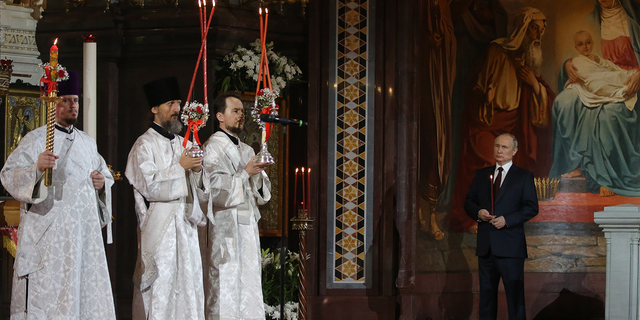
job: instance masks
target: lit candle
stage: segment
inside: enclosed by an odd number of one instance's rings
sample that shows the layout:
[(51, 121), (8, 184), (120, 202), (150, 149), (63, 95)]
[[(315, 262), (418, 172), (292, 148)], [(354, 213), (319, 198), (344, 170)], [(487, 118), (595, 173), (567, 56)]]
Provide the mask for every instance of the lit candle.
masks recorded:
[(308, 196), (307, 200), (307, 204), (308, 210), (306, 213), (307, 217), (310, 216), (310, 207), (311, 199), (310, 178), (310, 173), (311, 169), (309, 168), (308, 167), (307, 176), (307, 196)]
[(205, 106), (208, 106), (208, 85), (207, 79), (208, 81), (207, 68), (207, 33), (204, 29), (207, 24), (206, 7), (206, 0), (204, 0), (204, 12), (203, 19), (204, 17), (203, 33), (202, 46), (204, 47), (203, 58), (203, 82), (204, 100)]
[(295, 169), (294, 188), (294, 216), (298, 214), (297, 207), (297, 183), (298, 177), (297, 179), (298, 173), (298, 168)]
[(306, 198), (305, 181), (305, 169), (306, 168), (302, 167), (302, 189), (303, 197), (302, 195), (303, 202), (302, 200), (303, 205), (302, 209), (304, 215), (305, 209), (306, 211), (306, 206), (304, 205), (304, 201)]
[[(266, 78), (268, 79), (268, 83), (269, 89), (272, 89), (271, 81), (270, 76), (270, 72), (268, 66), (268, 58), (266, 52), (266, 38), (268, 22), (268, 8), (265, 8), (265, 14), (266, 12), (264, 27), (264, 32), (263, 49), (262, 49), (265, 53), (265, 60)], [(266, 81), (265, 84), (266, 86)]]
[(56, 44), (58, 39), (56, 37), (53, 44), (50, 49), (50, 70), (49, 70), (51, 81), (52, 79), (52, 86), (51, 86), (55, 91), (56, 85), (56, 81), (58, 77), (57, 69), (58, 61), (58, 48)]
[(56, 44), (57, 44), (57, 37), (54, 41), (54, 42), (50, 49), (50, 65), (54, 68), (56, 68), (58, 63), (58, 48)]
[(260, 34), (261, 54), (259, 67), (258, 70), (258, 74), (256, 92), (256, 100), (259, 93), (260, 88), (261, 76), (263, 69), (264, 54), (265, 55), (263, 48), (262, 50), (263, 34), (263, 25), (262, 12), (262, 8), (259, 8), (259, 16)]

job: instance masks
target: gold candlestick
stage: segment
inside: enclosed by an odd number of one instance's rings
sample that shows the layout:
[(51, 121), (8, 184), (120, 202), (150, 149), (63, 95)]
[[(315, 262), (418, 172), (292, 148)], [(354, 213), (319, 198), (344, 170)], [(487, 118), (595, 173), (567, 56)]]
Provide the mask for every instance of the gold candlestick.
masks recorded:
[(307, 299), (306, 276), (306, 263), (307, 259), (306, 242), (306, 230), (313, 230), (313, 220), (315, 219), (309, 217), (309, 212), (305, 209), (299, 209), (298, 212), (297, 217), (291, 219), (292, 225), (292, 229), (299, 231), (299, 254), (300, 258), (299, 281), (299, 296), (298, 319), (305, 320), (307, 313)]
[[(48, 96), (42, 96), (41, 100), (47, 103), (47, 122), (46, 145), (46, 150), (52, 152), (54, 151), (55, 117), (55, 112), (56, 106), (60, 98), (57, 97), (57, 90), (52, 90)], [(52, 185), (52, 168), (45, 169), (45, 174), (44, 178), (45, 186), (48, 187)]]

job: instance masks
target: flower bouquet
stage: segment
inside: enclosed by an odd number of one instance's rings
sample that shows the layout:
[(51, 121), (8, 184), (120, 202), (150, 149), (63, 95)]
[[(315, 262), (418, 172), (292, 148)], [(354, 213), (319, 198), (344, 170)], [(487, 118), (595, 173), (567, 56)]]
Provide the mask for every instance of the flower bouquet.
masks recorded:
[[(254, 42), (250, 43), (248, 48), (238, 45), (235, 50), (224, 57), (220, 65), (215, 67), (216, 71), (216, 84), (222, 92), (233, 90), (242, 92), (251, 91), (258, 81), (259, 70), (260, 66), (261, 48), (260, 39), (256, 39)], [(300, 68), (292, 60), (281, 54), (273, 51), (273, 42), (265, 43), (268, 63), (271, 73), (270, 77), (273, 91), (281, 92), (289, 85), (293, 83), (300, 82), (302, 75)]]
[(186, 147), (188, 140), (189, 142), (190, 132), (193, 131), (194, 142), (192, 147), (188, 152), (188, 156), (195, 158), (204, 156), (203, 151), (200, 146), (201, 145), (198, 134), (198, 130), (205, 126), (209, 116), (209, 111), (208, 106), (197, 102), (196, 100), (192, 102), (188, 102), (183, 109), (181, 116), (181, 120), (187, 127), (187, 129), (183, 143), (183, 147)]

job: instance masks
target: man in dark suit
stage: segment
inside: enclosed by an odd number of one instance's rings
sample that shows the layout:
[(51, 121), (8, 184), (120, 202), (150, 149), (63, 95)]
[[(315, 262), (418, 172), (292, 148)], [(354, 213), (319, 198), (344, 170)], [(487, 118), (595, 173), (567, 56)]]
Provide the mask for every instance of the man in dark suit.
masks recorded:
[(524, 296), (524, 259), (528, 257), (523, 223), (538, 215), (538, 201), (532, 173), (514, 165), (512, 159), (517, 151), (517, 140), (513, 135), (504, 133), (498, 136), (494, 143), (494, 157), (497, 165), (478, 170), (465, 200), (465, 211), (470, 218), (478, 221), (477, 246), (480, 292), (479, 314), (480, 320), (497, 319), (497, 299), (499, 282), (502, 277), (507, 302), (509, 319), (525, 320), (526, 316)]

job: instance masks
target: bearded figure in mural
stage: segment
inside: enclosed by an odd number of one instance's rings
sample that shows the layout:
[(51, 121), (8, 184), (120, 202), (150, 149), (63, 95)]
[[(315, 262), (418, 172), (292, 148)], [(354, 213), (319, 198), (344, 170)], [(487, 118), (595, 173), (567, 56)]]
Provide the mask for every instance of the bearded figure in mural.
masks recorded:
[(515, 18), (515, 28), (510, 36), (494, 40), (488, 48), (486, 58), (482, 61), (476, 74), (472, 75), (475, 80), (472, 84), (470, 95), (465, 111), (462, 128), (460, 157), (449, 219), (451, 230), (462, 231), (469, 229), (474, 233), (477, 229), (477, 223), (469, 219), (464, 212), (463, 204), (476, 170), (494, 164), (493, 147), (495, 138), (503, 133), (509, 133), (515, 136), (522, 146), (513, 160), (516, 165), (534, 173), (535, 176), (546, 176), (550, 167), (551, 123), (551, 106), (556, 95), (541, 77), (542, 67), (541, 39), (546, 27), (546, 16), (536, 8), (527, 7), (521, 10)]
[[(623, 102), (611, 102), (593, 106), (586, 106), (576, 92), (570, 89), (565, 90), (565, 84), (585, 82), (578, 74), (571, 58), (564, 62), (560, 72), (558, 82), (560, 92), (553, 106), (553, 164), (549, 176), (557, 178), (585, 177), (588, 192), (598, 193), (602, 196), (612, 196), (616, 194), (627, 196), (640, 196), (640, 148), (640, 127), (636, 110), (639, 103), (629, 107)], [(640, 28), (638, 21), (640, 17), (640, 3), (632, 0), (597, 0), (591, 16), (601, 36), (601, 49), (603, 58), (612, 62), (621, 69), (640, 71)], [(640, 72), (630, 75), (626, 83), (629, 95), (636, 94), (640, 85)]]

